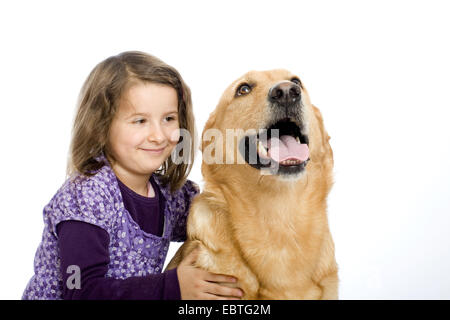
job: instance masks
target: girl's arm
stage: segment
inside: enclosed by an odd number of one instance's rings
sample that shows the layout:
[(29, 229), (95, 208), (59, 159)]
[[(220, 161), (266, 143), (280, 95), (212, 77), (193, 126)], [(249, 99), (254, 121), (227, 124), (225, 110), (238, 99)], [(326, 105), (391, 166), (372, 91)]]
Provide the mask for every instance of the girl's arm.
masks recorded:
[[(142, 277), (131, 277), (123, 280), (106, 277), (109, 261), (109, 235), (105, 230), (99, 227), (85, 222), (70, 220), (62, 222), (57, 225), (58, 243), (61, 262), (61, 271), (63, 278), (63, 299), (94, 299), (98, 300), (109, 299), (134, 299), (138, 300), (151, 299), (181, 299), (176, 269), (159, 274), (154, 274)], [(73, 288), (73, 281), (69, 280), (71, 285), (67, 286), (67, 281), (74, 272), (67, 272), (70, 265), (78, 266), (80, 270), (80, 289)]]

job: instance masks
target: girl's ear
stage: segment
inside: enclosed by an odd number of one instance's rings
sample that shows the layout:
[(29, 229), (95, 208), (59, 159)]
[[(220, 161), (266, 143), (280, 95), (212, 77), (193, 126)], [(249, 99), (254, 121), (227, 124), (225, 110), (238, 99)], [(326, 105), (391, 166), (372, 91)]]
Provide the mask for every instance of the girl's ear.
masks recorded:
[(207, 144), (204, 141), (204, 135), (206, 131), (207, 130), (211, 128), (215, 125), (217, 113), (217, 109), (215, 109), (210, 115), (205, 125), (202, 133), (202, 137), (201, 141), (199, 145), (199, 149), (202, 153), (203, 151)]

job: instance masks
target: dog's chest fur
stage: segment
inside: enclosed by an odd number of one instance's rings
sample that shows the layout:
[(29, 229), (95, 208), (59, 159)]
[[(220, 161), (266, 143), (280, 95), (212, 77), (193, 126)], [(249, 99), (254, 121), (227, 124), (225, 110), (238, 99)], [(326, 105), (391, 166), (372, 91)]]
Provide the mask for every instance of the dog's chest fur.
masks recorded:
[(317, 208), (313, 211), (305, 212), (306, 208), (311, 208), (311, 204), (306, 204), (305, 201), (312, 201), (307, 197), (294, 194), (292, 201), (286, 201), (286, 196), (283, 197), (284, 201), (280, 202), (275, 195), (263, 203), (253, 204), (249, 207), (241, 204), (240, 208), (230, 208), (231, 222), (235, 244), (238, 246), (250, 268), (254, 272), (262, 286), (286, 288), (292, 283), (308, 282), (312, 277), (320, 255), (321, 241), (324, 232), (323, 226), (327, 225), (324, 208)]
[[(299, 193), (299, 187), (269, 194), (265, 197), (252, 197), (252, 193), (239, 189), (240, 197), (236, 197), (235, 192), (222, 188), (214, 188), (216, 197), (220, 192), (220, 201), (214, 200), (213, 203), (222, 202), (222, 210), (213, 209), (205, 205), (209, 202), (204, 194), (197, 199), (190, 220), (190, 235), (194, 238), (201, 240), (208, 249), (209, 253), (202, 263), (202, 267), (214, 272), (234, 274), (241, 279), (254, 279), (258, 284), (260, 293), (252, 298), (276, 297), (281, 298), (298, 297), (298, 292), (313, 292), (309, 298), (314, 298), (318, 291), (312, 279), (320, 257), (324, 235), (327, 231), (326, 208), (318, 206), (322, 202), (317, 200), (321, 194)], [(288, 292), (285, 288), (292, 288), (293, 292)], [(251, 283), (244, 286), (254, 287)], [(260, 202), (255, 199), (265, 199)]]

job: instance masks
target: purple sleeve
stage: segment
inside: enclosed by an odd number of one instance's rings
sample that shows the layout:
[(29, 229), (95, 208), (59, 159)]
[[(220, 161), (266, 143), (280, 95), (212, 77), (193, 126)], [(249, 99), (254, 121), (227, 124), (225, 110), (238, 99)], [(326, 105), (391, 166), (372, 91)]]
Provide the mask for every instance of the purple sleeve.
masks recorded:
[[(125, 279), (116, 279), (105, 277), (108, 269), (109, 259), (109, 235), (105, 230), (97, 226), (84, 222), (69, 220), (57, 224), (58, 244), (61, 263), (60, 267), (63, 281), (63, 299), (102, 300), (106, 299), (119, 300), (180, 300), (181, 297), (176, 269), (172, 269), (167, 272), (140, 277), (132, 277)], [(80, 267), (80, 289), (69, 289), (66, 284), (68, 279), (74, 272), (66, 272), (71, 264)]]

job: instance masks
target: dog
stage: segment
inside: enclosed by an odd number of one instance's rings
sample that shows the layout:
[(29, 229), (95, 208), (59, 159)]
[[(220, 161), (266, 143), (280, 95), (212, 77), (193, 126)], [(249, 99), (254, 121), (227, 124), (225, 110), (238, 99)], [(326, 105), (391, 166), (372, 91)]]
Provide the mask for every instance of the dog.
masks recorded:
[(282, 68), (268, 71), (250, 71), (232, 83), (224, 92), (216, 108), (211, 114), (204, 127), (200, 149), (203, 154), (201, 171), (205, 182), (203, 191), (195, 197), (191, 204), (187, 224), (187, 240), (179, 249), (166, 269), (175, 268), (188, 253), (199, 246), (200, 251), (195, 265), (210, 272), (231, 275), (238, 279), (236, 286), (244, 291), (243, 299), (338, 299), (338, 268), (335, 258), (334, 244), (329, 228), (327, 216), (327, 196), (333, 184), (333, 154), (329, 141), (330, 137), (324, 127), (322, 115), (318, 108), (311, 104), (307, 90), (299, 77)]

